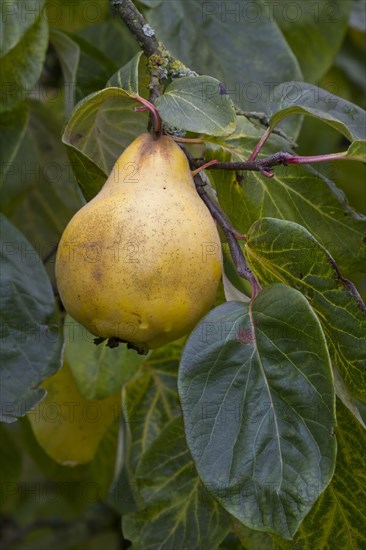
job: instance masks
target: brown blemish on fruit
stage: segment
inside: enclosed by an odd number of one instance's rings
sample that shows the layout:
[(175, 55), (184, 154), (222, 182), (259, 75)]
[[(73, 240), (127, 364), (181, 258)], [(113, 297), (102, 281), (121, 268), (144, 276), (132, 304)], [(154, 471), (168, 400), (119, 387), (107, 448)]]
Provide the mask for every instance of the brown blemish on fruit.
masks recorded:
[(97, 282), (101, 282), (103, 278), (103, 275), (101, 271), (97, 270), (96, 269), (93, 273), (93, 277)]

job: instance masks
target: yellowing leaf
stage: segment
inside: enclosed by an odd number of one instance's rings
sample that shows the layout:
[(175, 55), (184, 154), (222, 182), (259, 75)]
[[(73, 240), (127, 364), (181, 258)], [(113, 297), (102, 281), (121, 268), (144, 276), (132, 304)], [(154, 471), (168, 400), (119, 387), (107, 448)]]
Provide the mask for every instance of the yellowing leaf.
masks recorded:
[(28, 415), (36, 439), (49, 456), (59, 463), (70, 466), (91, 461), (105, 432), (119, 414), (120, 406), (120, 392), (102, 400), (87, 400), (79, 393), (68, 365), (64, 363), (63, 367), (53, 376), (45, 381), (41, 386), (48, 391), (45, 399), (34, 408)]

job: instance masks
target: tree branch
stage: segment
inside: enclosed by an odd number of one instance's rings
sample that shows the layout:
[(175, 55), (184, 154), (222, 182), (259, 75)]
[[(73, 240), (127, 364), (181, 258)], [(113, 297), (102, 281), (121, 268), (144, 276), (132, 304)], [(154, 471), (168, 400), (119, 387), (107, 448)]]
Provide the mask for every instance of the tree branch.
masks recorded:
[(218, 206), (211, 199), (205, 189), (205, 184), (199, 174), (194, 175), (194, 182), (198, 193), (202, 200), (206, 205), (212, 216), (220, 226), (227, 240), (232, 258), (234, 262), (238, 274), (249, 282), (252, 288), (252, 299), (256, 296), (261, 289), (258, 281), (250, 269), (237, 239), (238, 233), (233, 227), (227, 217)]
[(169, 78), (175, 78), (185, 76), (197, 76), (197, 73), (191, 70), (181, 62), (174, 58), (161, 42), (157, 40), (154, 31), (148, 23), (141, 12), (137, 9), (132, 0), (110, 0), (113, 9), (119, 15), (139, 44), (142, 50), (148, 59), (148, 67), (151, 77), (149, 87), (151, 91), (150, 101), (153, 102), (160, 94), (160, 87), (162, 80)]
[[(265, 176), (270, 178), (273, 177), (273, 168), (278, 165), (303, 164), (324, 162), (334, 160), (347, 160), (347, 152), (342, 152), (316, 156), (298, 156), (285, 152), (278, 152), (269, 157), (257, 160), (257, 159), (240, 162), (218, 162), (209, 166), (204, 169), (215, 170), (219, 169), (223, 170), (244, 171), (259, 171)], [(194, 160), (193, 164), (194, 170), (205, 165), (208, 161)]]
[(131, 0), (111, 0), (112, 7), (119, 15), (121, 17), (132, 34), (138, 42), (143, 51), (148, 58), (155, 54), (162, 55), (157, 39), (153, 30)]
[[(252, 299), (256, 296), (261, 289), (260, 284), (250, 269), (247, 263), (243, 252), (237, 239), (245, 238), (245, 236), (240, 234), (232, 225), (229, 219), (216, 203), (211, 199), (205, 188), (206, 184), (202, 179), (201, 174), (195, 174), (193, 178), (196, 188), (198, 194), (210, 212), (214, 220), (218, 223), (227, 239), (231, 255), (237, 270), (238, 274), (249, 282), (252, 288)], [(186, 150), (184, 146), (181, 146), (191, 164), (195, 162), (194, 157)]]

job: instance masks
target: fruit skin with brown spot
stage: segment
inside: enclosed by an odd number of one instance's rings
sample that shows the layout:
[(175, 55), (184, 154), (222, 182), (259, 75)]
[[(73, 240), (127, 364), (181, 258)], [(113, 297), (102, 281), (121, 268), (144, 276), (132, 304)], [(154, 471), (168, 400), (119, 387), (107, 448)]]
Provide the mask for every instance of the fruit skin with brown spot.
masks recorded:
[(220, 240), (215, 224), (208, 210), (197, 194), (186, 156), (175, 142), (167, 136), (153, 137), (146, 132), (134, 140), (119, 158), (101, 191), (71, 219), (61, 239), (56, 260), (56, 279), (61, 298), (66, 310), (92, 333), (103, 338), (115, 338), (156, 348), (189, 332), (213, 304), (222, 272), (222, 258)]

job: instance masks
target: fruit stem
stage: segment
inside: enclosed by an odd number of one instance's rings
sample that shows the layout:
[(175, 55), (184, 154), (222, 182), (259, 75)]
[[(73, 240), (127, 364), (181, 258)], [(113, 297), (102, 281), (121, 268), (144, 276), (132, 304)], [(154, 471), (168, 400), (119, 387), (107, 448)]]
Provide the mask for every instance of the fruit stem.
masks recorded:
[(150, 110), (152, 116), (153, 128), (155, 134), (160, 135), (162, 130), (162, 125), (160, 116), (156, 108), (151, 102), (140, 96), (137, 95), (133, 97), (138, 101), (143, 104), (144, 108), (138, 108), (137, 106), (136, 110), (146, 110), (146, 109)]
[(200, 172), (205, 169), (218, 163), (218, 160), (213, 160), (209, 161), (198, 168), (192, 171), (192, 175), (193, 177)]
[(265, 143), (269, 137), (272, 131), (272, 128), (268, 127), (255, 147), (253, 151), (248, 160), (251, 161), (255, 160), (258, 154)]

